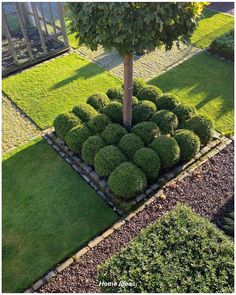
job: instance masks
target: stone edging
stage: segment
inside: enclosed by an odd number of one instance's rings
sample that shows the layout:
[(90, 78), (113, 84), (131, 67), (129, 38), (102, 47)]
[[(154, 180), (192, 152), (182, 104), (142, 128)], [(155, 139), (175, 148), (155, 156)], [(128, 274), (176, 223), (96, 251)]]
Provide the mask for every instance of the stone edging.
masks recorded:
[[(33, 293), (35, 292), (52, 278), (64, 270), (75, 261), (79, 261), (86, 253), (95, 247), (101, 242), (108, 237), (115, 231), (122, 229), (122, 227), (146, 207), (150, 204), (156, 199), (166, 199), (163, 193), (163, 189), (160, 189), (157, 193), (144, 202), (140, 207), (133, 212), (129, 213), (127, 216), (123, 217), (119, 220), (111, 227), (100, 235), (96, 237), (91, 241), (83, 248), (55, 268), (51, 270), (46, 274), (42, 278), (36, 282), (28, 289), (23, 293)], [(226, 137), (222, 137), (222, 140), (212, 149), (208, 150), (203, 157), (200, 158), (187, 169), (181, 173), (176, 177), (172, 179), (167, 183), (165, 185), (173, 181), (182, 181), (186, 177), (190, 176), (192, 172), (205, 163), (211, 158), (217, 154), (228, 145), (233, 141)]]

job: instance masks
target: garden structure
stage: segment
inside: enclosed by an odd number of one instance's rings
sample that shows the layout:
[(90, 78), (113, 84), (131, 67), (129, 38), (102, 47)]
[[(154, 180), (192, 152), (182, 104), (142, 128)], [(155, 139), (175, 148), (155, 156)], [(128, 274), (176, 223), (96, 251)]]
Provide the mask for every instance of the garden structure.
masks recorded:
[[(133, 59), (134, 69), (131, 128), (123, 125), (123, 113), (124, 90), (122, 61), (116, 50), (104, 51), (101, 46), (92, 51), (78, 42), (70, 28), (72, 17), (70, 10), (65, 5), (67, 29), (70, 51), (3, 79), (3, 291), (8, 292), (129, 292), (206, 292), (229, 293), (233, 291), (233, 232), (234, 216), (233, 211), (234, 177), (233, 96), (234, 44), (232, 31), (234, 27), (234, 17), (206, 7), (188, 45), (175, 46), (167, 53), (162, 46), (149, 53), (135, 54)], [(24, 4), (29, 16), (31, 8), (35, 7), (43, 32), (43, 38), (47, 41), (44, 19), (49, 35), (54, 33), (54, 24), (59, 35), (63, 38), (59, 3)], [(9, 6), (6, 2), (6, 14), (12, 15), (11, 30), (17, 23), (14, 18), (21, 9), (16, 2)], [(66, 38), (61, 41), (62, 50), (66, 49)], [(51, 11), (55, 21), (51, 23)]]

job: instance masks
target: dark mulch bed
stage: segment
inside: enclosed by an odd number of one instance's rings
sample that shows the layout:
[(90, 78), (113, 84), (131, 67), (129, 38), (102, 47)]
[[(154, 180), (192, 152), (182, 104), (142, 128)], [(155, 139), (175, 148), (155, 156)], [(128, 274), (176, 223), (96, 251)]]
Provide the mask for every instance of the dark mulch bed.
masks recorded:
[(220, 12), (227, 13), (233, 15), (234, 15), (234, 2), (211, 2), (211, 3), (208, 7), (208, 8), (213, 9)]
[(129, 222), (124, 225), (121, 230), (115, 232), (96, 247), (90, 251), (78, 262), (74, 263), (54, 278), (46, 285), (41, 288), (39, 292), (66, 292), (75, 292), (79, 293), (86, 292), (99, 292), (96, 277), (96, 267), (129, 243), (129, 241), (139, 233), (141, 229), (157, 219), (167, 211), (171, 210), (177, 202), (184, 202), (189, 204), (195, 211), (203, 216), (208, 218), (217, 225), (220, 226), (221, 215), (233, 209), (234, 177), (234, 148), (232, 143), (218, 154), (199, 168), (190, 176), (178, 183), (173, 181), (164, 190), (166, 197), (165, 201), (156, 200), (149, 205)]

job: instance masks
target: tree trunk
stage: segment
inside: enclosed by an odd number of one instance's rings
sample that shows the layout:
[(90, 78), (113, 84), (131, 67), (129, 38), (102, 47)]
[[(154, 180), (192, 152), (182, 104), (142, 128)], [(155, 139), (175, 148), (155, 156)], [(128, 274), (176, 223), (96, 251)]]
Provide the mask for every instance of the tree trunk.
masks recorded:
[(123, 123), (126, 128), (129, 129), (132, 127), (132, 106), (133, 86), (133, 58), (132, 54), (126, 54), (124, 58), (124, 91), (123, 110)]

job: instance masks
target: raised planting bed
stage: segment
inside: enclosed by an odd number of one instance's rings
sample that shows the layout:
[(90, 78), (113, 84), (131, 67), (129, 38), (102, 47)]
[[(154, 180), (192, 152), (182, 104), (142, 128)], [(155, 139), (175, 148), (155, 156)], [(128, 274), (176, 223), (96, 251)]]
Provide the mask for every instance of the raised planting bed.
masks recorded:
[(162, 217), (156, 222), (141, 232), (139, 236), (132, 240), (129, 246), (100, 266), (98, 273), (99, 286), (103, 292), (114, 293), (225, 293), (229, 293), (233, 292), (234, 286), (234, 247), (232, 241), (206, 219), (202, 218), (185, 205), (179, 204), (176, 208)]
[(219, 134), (215, 132), (212, 122), (207, 118), (196, 114), (196, 109), (180, 104), (172, 94), (162, 94), (161, 90), (153, 86), (147, 86), (143, 81), (135, 80), (134, 87), (134, 93), (137, 97), (133, 97), (133, 113), (134, 125), (130, 131), (122, 127), (122, 89), (109, 89), (107, 93), (109, 97), (104, 94), (97, 94), (87, 99), (88, 103), (79, 104), (73, 108), (73, 112), (59, 115), (54, 121), (55, 132), (50, 132), (44, 136), (48, 141), (84, 178), (88, 182), (97, 190), (102, 197), (107, 199), (110, 205), (122, 211), (127, 210), (156, 191), (166, 182), (188, 167), (220, 143)]

